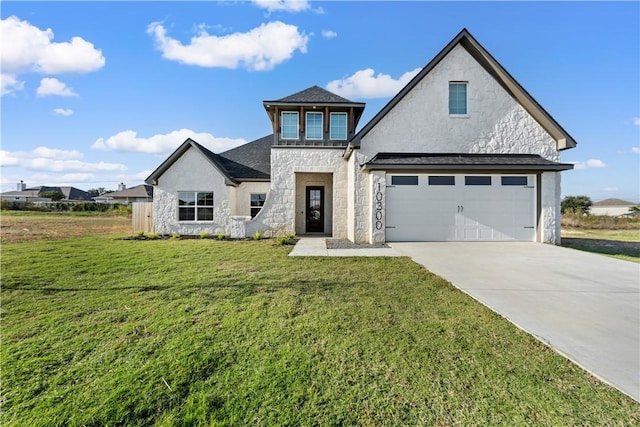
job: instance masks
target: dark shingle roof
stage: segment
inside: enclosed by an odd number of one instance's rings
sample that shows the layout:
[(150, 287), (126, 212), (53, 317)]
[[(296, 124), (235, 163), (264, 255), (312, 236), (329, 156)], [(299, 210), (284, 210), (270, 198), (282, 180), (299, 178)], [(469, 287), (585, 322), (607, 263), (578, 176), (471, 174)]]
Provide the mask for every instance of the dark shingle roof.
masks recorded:
[(263, 179), (268, 180), (270, 177), (270, 151), (274, 136), (272, 134), (227, 151), (217, 155), (221, 158), (221, 162), (224, 167), (234, 179)]
[(565, 170), (572, 169), (573, 165), (550, 161), (538, 155), (528, 154), (492, 154), (438, 153), (379, 153), (363, 166), (368, 169), (388, 170), (393, 169), (425, 169), (429, 170), (444, 169), (509, 170)]
[(268, 181), (270, 177), (270, 152), (273, 135), (261, 138), (220, 154), (214, 153), (190, 138), (189, 138), (179, 147), (144, 181), (148, 184), (155, 185), (159, 177), (178, 159), (189, 149), (193, 147), (209, 160), (215, 168), (219, 170), (228, 185), (236, 185), (242, 181)]
[(120, 197), (124, 198), (129, 197), (134, 197), (141, 198), (152, 197), (153, 193), (153, 186), (149, 185), (142, 184), (137, 186), (131, 187), (121, 191), (117, 191), (105, 194), (103, 195), (106, 197)]
[(316, 85), (314, 86), (277, 100), (271, 102), (286, 103), (292, 103), (296, 104), (303, 103), (345, 103), (352, 104), (353, 102), (326, 90)]

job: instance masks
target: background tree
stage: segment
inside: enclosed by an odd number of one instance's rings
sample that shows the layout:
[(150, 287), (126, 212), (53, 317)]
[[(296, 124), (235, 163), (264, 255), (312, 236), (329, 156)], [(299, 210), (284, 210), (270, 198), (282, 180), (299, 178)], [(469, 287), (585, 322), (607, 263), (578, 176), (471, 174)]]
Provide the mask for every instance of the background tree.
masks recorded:
[(48, 198), (55, 202), (62, 200), (64, 197), (63, 193), (59, 192), (61, 191), (51, 190), (53, 191), (46, 191), (39, 193), (39, 197)]
[(566, 196), (561, 202), (561, 214), (572, 214), (576, 215), (578, 214), (585, 215), (589, 214), (590, 207), (592, 206), (592, 200), (587, 196), (582, 195), (580, 196)]

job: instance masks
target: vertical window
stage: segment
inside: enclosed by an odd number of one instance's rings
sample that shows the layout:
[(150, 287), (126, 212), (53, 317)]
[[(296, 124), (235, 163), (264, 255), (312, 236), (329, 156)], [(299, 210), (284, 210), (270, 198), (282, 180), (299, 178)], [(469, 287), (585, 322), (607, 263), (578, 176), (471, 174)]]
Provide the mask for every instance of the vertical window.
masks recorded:
[(347, 140), (347, 113), (330, 113), (330, 140)]
[(188, 192), (178, 192), (178, 219), (181, 221), (213, 221), (213, 192), (196, 192), (190, 191)]
[(323, 139), (323, 113), (319, 112), (306, 112), (306, 139)]
[(467, 115), (467, 82), (449, 82), (449, 115)]
[(281, 121), (281, 139), (298, 139), (299, 125), (298, 112), (282, 112)]
[(266, 197), (266, 193), (252, 193), (250, 196), (251, 217), (253, 218), (259, 213), (261, 209), (264, 205)]

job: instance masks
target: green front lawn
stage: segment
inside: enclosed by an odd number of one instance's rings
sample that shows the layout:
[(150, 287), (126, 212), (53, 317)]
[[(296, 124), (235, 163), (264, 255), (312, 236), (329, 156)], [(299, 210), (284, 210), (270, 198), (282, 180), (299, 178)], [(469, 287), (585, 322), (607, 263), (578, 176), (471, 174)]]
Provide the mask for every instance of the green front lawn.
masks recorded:
[(2, 244), (2, 345), (0, 349), (2, 392), (2, 426), (201, 425), (632, 425), (640, 423), (640, 405), (593, 377), (442, 280), (405, 258), (288, 258), (291, 247), (275, 246), (273, 241), (220, 242), (212, 240), (124, 241), (110, 236)]

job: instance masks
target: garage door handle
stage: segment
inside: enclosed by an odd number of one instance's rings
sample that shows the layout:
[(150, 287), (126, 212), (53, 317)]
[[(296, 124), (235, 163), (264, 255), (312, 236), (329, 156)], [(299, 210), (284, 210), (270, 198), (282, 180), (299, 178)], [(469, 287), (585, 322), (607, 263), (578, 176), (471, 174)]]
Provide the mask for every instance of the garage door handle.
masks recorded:
[(464, 206), (460, 205), (458, 205), (458, 213), (462, 213), (464, 210)]

